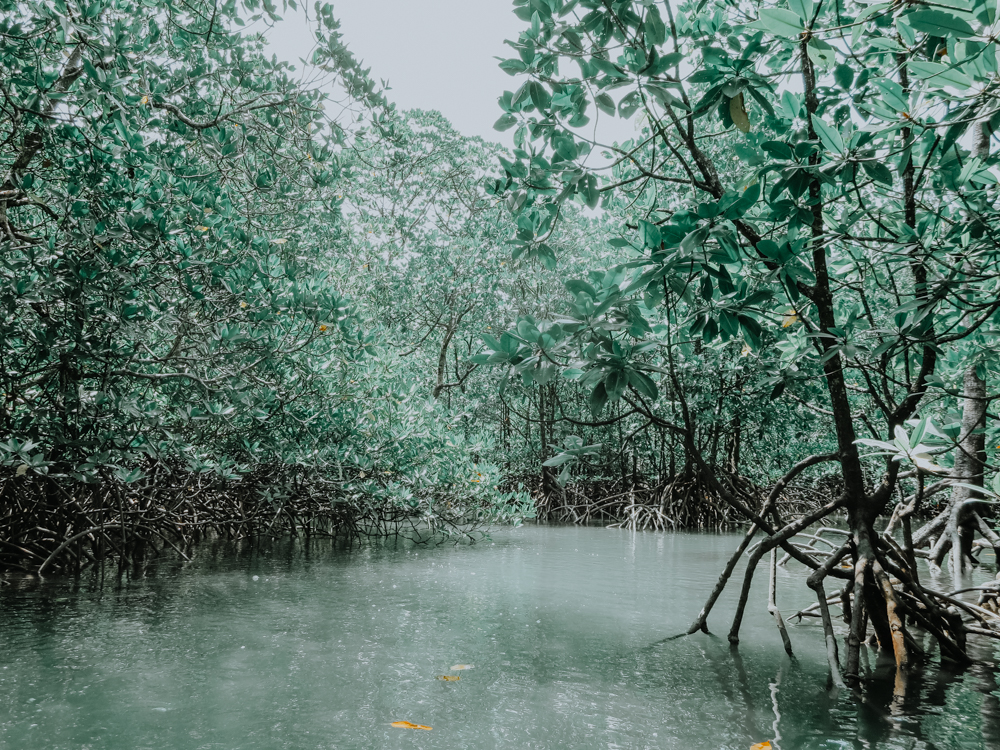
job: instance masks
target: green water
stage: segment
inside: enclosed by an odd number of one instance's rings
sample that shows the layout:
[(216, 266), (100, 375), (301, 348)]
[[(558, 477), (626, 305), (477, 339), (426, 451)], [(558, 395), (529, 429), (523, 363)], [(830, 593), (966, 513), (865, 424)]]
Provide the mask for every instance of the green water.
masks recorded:
[[(597, 528), (533, 527), (496, 532), (491, 541), (471, 546), (371, 548), (349, 551), (284, 545), (261, 550), (203, 550), (193, 563), (163, 565), (123, 584), (15, 581), (0, 587), (0, 748), (15, 750), (101, 749), (236, 750), (387, 748), (746, 749), (767, 739), (777, 748), (1000, 748), (1000, 722), (992, 647), (983, 646), (988, 665), (954, 674), (934, 663), (910, 679), (905, 700), (892, 702), (893, 668), (867, 653), (867, 701), (829, 690), (817, 620), (790, 627), (798, 658), (789, 661), (763, 603), (764, 580), (755, 588), (739, 651), (732, 653), (723, 637), (697, 636), (664, 642), (693, 619), (738, 537), (728, 535), (640, 534)], [(813, 601), (799, 568), (781, 574), (778, 605), (788, 614)], [(724, 637), (734, 602), (723, 599), (711, 624)], [(398, 719), (431, 726), (431, 731), (392, 728)], [(435, 679), (444, 674), (461, 675), (458, 682)], [(449, 672), (457, 664), (473, 664), (470, 670)]]

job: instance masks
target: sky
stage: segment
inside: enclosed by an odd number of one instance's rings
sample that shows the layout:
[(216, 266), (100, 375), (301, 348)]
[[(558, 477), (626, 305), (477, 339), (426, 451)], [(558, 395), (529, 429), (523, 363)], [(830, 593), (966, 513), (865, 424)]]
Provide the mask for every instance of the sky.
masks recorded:
[[(516, 88), (521, 83), (500, 70), (493, 56), (512, 57), (515, 53), (503, 40), (517, 38), (524, 24), (513, 14), (511, 0), (342, 0), (334, 3), (334, 13), (341, 21), (341, 30), (348, 46), (376, 80), (386, 80), (392, 89), (387, 95), (401, 109), (438, 109), (465, 135), (476, 135), (510, 145), (511, 133), (502, 134), (493, 130), (493, 124), (501, 115), (497, 100), (503, 91)], [(284, 20), (266, 34), (272, 49), (278, 56), (296, 62), (311, 46), (310, 27), (303, 16), (290, 11), (283, 13)]]
[[(513, 129), (501, 134), (492, 127), (502, 113), (496, 101), (504, 90), (516, 90), (526, 79), (510, 76), (498, 68), (499, 59), (517, 56), (504, 39), (515, 41), (526, 24), (514, 16), (511, 0), (340, 0), (334, 3), (334, 15), (340, 19), (344, 41), (376, 80), (386, 80), (391, 88), (387, 95), (401, 109), (437, 109), (463, 134), (477, 136), (512, 147)], [(306, 54), (313, 44), (306, 17), (288, 10), (278, 25), (266, 33), (273, 53), (293, 63)], [(623, 140), (634, 135), (634, 124), (621, 121), (609, 122), (603, 115), (602, 138)]]

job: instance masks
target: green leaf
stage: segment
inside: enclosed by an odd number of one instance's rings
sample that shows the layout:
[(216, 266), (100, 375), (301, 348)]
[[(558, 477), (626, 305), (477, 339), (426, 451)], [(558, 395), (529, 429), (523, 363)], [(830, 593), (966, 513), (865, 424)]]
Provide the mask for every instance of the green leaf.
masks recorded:
[(513, 115), (508, 113), (501, 116), (494, 124), (494, 129), (501, 132), (508, 130), (517, 124), (517, 118)]
[(585, 281), (581, 280), (566, 280), (565, 286), (572, 294), (577, 295), (584, 292), (594, 300), (596, 300), (598, 295), (594, 287)]
[(870, 160), (861, 162), (863, 170), (873, 179), (883, 184), (891, 186), (893, 182), (893, 178), (891, 170), (882, 162), (877, 160)]
[(940, 87), (949, 86), (960, 89), (968, 89), (974, 84), (970, 77), (953, 67), (937, 63), (911, 61), (906, 64), (912, 75), (927, 82), (929, 86)]
[(966, 38), (976, 34), (968, 22), (948, 12), (937, 9), (920, 9), (901, 17), (914, 30), (941, 37)]
[(845, 62), (836, 66), (834, 70), (834, 78), (837, 84), (845, 90), (849, 90), (855, 78), (855, 73), (853, 68)]
[(813, 114), (811, 119), (814, 129), (825, 147), (838, 155), (844, 154), (844, 142), (839, 132), (834, 128), (826, 124), (825, 121)]
[(608, 93), (602, 93), (595, 98), (595, 104), (599, 110), (609, 115), (614, 116), (617, 111), (614, 101)]
[(618, 108), (618, 115), (624, 119), (630, 119), (635, 112), (642, 106), (642, 100), (638, 91), (633, 91), (622, 99), (619, 103)]
[(809, 23), (812, 19), (814, 11), (814, 5), (813, 0), (789, 0), (789, 8), (797, 14), (804, 24)]
[(809, 40), (807, 47), (807, 54), (815, 66), (823, 70), (830, 70), (836, 62), (836, 52), (835, 48), (819, 39), (815, 37)]
[(760, 147), (765, 151), (780, 159), (791, 160), (793, 157), (792, 149), (788, 144), (780, 141), (766, 141)]
[(515, 58), (502, 61), (499, 65), (500, 68), (512, 76), (525, 72), (529, 67), (521, 60)]
[(693, 253), (702, 246), (709, 236), (710, 230), (707, 226), (692, 231), (683, 238), (680, 243), (680, 249), (685, 253), (689, 254)]
[(899, 83), (891, 79), (883, 77), (876, 80), (875, 85), (881, 90), (885, 103), (890, 107), (899, 112), (903, 112), (908, 111), (909, 105), (907, 95)]
[(608, 395), (604, 383), (600, 382), (596, 386), (592, 392), (589, 401), (589, 406), (591, 413), (595, 418), (600, 415), (608, 400)]
[(643, 27), (648, 44), (652, 46), (663, 44), (666, 32), (665, 25), (660, 16), (655, 6), (652, 6), (649, 11)]
[(791, 38), (797, 38), (804, 30), (804, 26), (797, 13), (783, 9), (765, 9), (760, 11), (759, 22), (769, 31), (776, 36)]
[(656, 225), (643, 220), (639, 220), (640, 233), (645, 247), (653, 249), (659, 249), (662, 243), (662, 239), (660, 230)]
[(557, 467), (572, 461), (576, 460), (576, 456), (566, 453), (561, 453), (543, 462), (542, 466), (549, 467)]
[(600, 191), (598, 185), (597, 177), (592, 174), (587, 174), (584, 178), (580, 180), (579, 187), (580, 191), (584, 198), (586, 205), (592, 209), (596, 208), (600, 200)]
[(652, 400), (658, 399), (658, 390), (656, 385), (653, 380), (643, 373), (635, 370), (629, 370), (628, 375), (629, 383), (641, 394)]
[(609, 400), (614, 402), (621, 398), (628, 383), (628, 377), (624, 371), (620, 370), (613, 370), (606, 375), (604, 382), (605, 387)]

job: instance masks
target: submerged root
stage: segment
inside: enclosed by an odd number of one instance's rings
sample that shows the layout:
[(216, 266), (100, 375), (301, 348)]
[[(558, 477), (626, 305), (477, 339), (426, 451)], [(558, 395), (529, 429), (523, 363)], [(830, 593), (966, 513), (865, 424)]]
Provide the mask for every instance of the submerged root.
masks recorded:
[[(789, 617), (788, 621), (814, 616), (822, 622), (831, 680), (836, 687), (859, 684), (861, 646), (867, 643), (892, 654), (897, 666), (897, 683), (905, 688), (907, 672), (925, 653), (910, 631), (915, 628), (933, 636), (943, 658), (961, 663), (970, 663), (965, 644), (969, 634), (1000, 639), (1000, 582), (949, 593), (936, 591), (921, 584), (912, 567), (912, 555), (895, 541), (876, 537), (871, 531), (853, 535), (835, 551), (818, 560), (816, 553), (821, 545), (814, 534), (807, 536), (811, 550), (807, 562), (813, 569), (807, 581), (816, 594), (817, 602)], [(756, 569), (768, 551), (772, 552), (767, 603), (769, 614), (779, 617), (776, 602), (776, 549), (784, 544), (800, 556), (805, 548), (792, 544), (797, 523), (790, 523), (751, 548), (751, 534), (747, 534), (688, 633), (707, 630), (707, 616), (735, 569), (738, 557), (750, 556), (729, 640), (738, 645), (739, 629)], [(831, 607), (841, 607), (846, 626), (847, 660), (842, 666)], [(829, 596), (824, 583), (831, 576), (848, 580), (842, 591)], [(791, 639), (782, 619), (778, 631), (787, 653), (792, 654)], [(980, 591), (980, 603), (974, 604), (956, 597), (971, 591)]]
[[(537, 489), (534, 493), (537, 517), (543, 520), (579, 524), (600, 523), (610, 527), (634, 531), (723, 530), (745, 523), (745, 516), (725, 499), (724, 492), (741, 497), (748, 505), (759, 506), (766, 501), (769, 490), (738, 474), (716, 467), (709, 476), (704, 468), (693, 466), (660, 482), (633, 477), (631, 483), (625, 477), (611, 481), (583, 480), (554, 490), (539, 478), (523, 478), (526, 485), (536, 484)], [(827, 494), (813, 487), (790, 487), (787, 481), (777, 484), (784, 511), (797, 515), (811, 511), (827, 500)], [(828, 455), (821, 460), (832, 460)]]

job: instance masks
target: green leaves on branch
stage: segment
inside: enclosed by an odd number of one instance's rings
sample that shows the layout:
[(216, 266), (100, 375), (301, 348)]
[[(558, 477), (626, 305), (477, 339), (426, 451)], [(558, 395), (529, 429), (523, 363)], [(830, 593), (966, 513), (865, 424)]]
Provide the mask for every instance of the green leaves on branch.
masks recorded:
[(967, 38), (976, 34), (968, 21), (953, 14), (937, 8), (918, 9), (901, 17), (905, 23), (917, 31), (926, 33), (938, 37), (948, 37), (960, 39)]
[(795, 11), (777, 8), (767, 8), (760, 11), (758, 21), (751, 25), (756, 28), (762, 28), (777, 36), (787, 38), (797, 38), (805, 29), (803, 21)]

